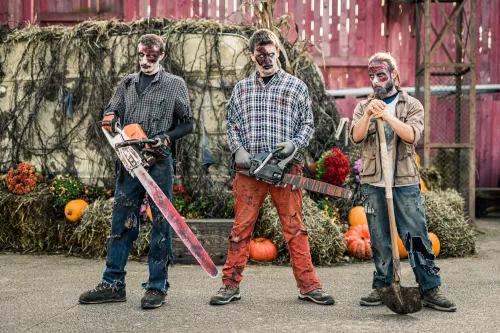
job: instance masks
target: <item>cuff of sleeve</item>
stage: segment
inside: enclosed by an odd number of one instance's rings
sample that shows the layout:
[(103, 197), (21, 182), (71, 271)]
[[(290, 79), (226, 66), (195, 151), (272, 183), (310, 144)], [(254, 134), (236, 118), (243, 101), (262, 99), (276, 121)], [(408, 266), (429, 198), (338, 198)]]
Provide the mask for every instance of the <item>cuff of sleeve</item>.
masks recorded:
[(415, 128), (413, 127), (412, 127), (414, 134), (414, 141), (412, 142), (408, 142), (402, 139), (401, 139), (404, 143), (409, 144), (415, 145), (415, 146), (417, 145), (420, 138), (420, 135), (417, 135), (417, 132)]

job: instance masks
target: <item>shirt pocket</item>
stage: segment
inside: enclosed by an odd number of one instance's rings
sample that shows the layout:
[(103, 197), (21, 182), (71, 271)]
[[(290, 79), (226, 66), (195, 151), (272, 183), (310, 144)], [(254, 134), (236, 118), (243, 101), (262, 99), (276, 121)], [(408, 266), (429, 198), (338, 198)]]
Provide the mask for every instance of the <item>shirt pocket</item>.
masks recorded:
[(398, 152), (397, 167), (397, 177), (403, 177), (416, 176), (418, 173), (418, 169), (415, 158), (414, 159), (413, 146), (405, 143), (401, 140), (400, 145)]
[(376, 165), (376, 148), (371, 148), (369, 149), (363, 149), (362, 156), (362, 166), (361, 175), (364, 176), (371, 176), (375, 175), (377, 170)]

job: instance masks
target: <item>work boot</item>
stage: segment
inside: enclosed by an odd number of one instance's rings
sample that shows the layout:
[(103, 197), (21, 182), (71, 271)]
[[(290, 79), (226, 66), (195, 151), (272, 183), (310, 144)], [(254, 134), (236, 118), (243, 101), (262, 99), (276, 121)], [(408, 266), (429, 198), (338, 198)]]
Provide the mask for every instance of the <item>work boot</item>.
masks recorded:
[(232, 301), (240, 300), (241, 298), (239, 288), (238, 286), (234, 286), (224, 285), (224, 286), (220, 288), (216, 295), (212, 296), (210, 300), (210, 304), (213, 305), (223, 305), (227, 304)]
[(152, 289), (148, 289), (145, 293), (145, 294), (141, 300), (141, 307), (144, 309), (152, 309), (157, 308), (162, 306), (162, 304), (166, 302), (166, 294), (163, 293), (159, 290)]
[(380, 295), (376, 289), (373, 289), (371, 293), (367, 296), (361, 298), (360, 301), (360, 305), (365, 306), (376, 306), (381, 305), (383, 304), (382, 299)]
[(311, 291), (305, 294), (299, 294), (298, 298), (300, 299), (298, 300), (303, 300), (315, 302), (315, 303), (325, 305), (333, 305), (335, 302), (332, 296), (331, 296), (324, 291), (320, 288)]
[(434, 288), (429, 290), (423, 293), (422, 300), (423, 305), (438, 310), (448, 312), (453, 312), (457, 310), (456, 304), (452, 301), (446, 298), (440, 290), (438, 286)]
[(112, 287), (109, 283), (102, 281), (94, 289), (87, 291), (80, 295), (79, 300), (80, 304), (96, 304), (110, 302), (119, 302), (126, 301), (126, 290)]

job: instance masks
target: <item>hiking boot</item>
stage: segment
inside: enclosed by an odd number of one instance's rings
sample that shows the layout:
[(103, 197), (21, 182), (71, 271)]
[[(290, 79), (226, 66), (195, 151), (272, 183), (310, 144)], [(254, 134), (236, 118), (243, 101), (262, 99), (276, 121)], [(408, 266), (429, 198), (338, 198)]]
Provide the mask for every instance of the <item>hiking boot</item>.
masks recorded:
[(438, 286), (434, 288), (429, 290), (424, 293), (422, 297), (422, 301), (423, 305), (429, 307), (433, 308), (437, 310), (448, 312), (453, 312), (457, 310), (456, 304), (452, 301), (446, 298), (440, 290)]
[(298, 300), (303, 300), (315, 302), (315, 303), (325, 305), (333, 305), (335, 302), (332, 296), (331, 296), (324, 291), (320, 288), (311, 291), (305, 294), (299, 294), (298, 298), (300, 299)]
[(373, 289), (371, 293), (367, 296), (361, 298), (360, 301), (360, 305), (365, 306), (376, 306), (381, 305), (383, 304), (382, 299), (377, 290), (375, 289)]
[(238, 286), (234, 286), (224, 285), (224, 286), (220, 288), (216, 295), (212, 296), (210, 300), (210, 304), (213, 305), (223, 305), (227, 304), (232, 301), (240, 300), (241, 298), (239, 288)]
[(126, 290), (124, 289), (113, 288), (109, 283), (102, 281), (94, 289), (87, 291), (80, 295), (79, 300), (80, 304), (96, 304), (110, 302), (119, 302), (126, 301)]
[(162, 306), (162, 304), (166, 302), (166, 294), (164, 294), (159, 290), (152, 289), (148, 289), (145, 293), (145, 294), (141, 300), (141, 307), (144, 309), (152, 309), (157, 308)]

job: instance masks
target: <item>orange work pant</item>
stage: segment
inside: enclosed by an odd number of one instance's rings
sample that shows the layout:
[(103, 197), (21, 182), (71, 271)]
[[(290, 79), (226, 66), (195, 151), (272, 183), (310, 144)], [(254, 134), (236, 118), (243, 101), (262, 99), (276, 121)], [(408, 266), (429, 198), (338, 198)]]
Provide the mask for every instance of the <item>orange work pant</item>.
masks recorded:
[[(269, 191), (275, 207), (277, 209), (283, 232), (290, 254), (293, 273), (299, 289), (302, 294), (321, 287), (320, 281), (315, 273), (311, 258), (307, 231), (302, 223), (302, 190), (298, 188), (292, 189), (291, 184), (284, 188), (272, 185), (238, 173), (233, 181), (233, 193), (235, 200), (235, 221), (229, 239), (229, 247), (227, 259), (223, 269), (223, 275), (222, 280), (225, 285), (238, 286), (243, 278), (242, 274), (249, 257), (249, 244), (260, 209)], [(301, 165), (294, 165), (291, 173), (300, 174), (302, 169)]]

